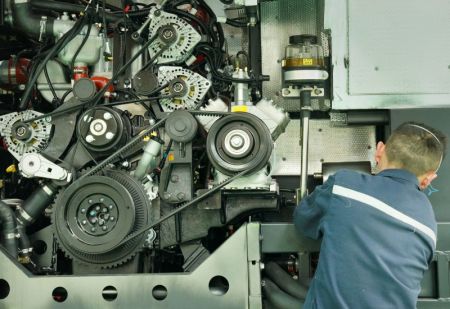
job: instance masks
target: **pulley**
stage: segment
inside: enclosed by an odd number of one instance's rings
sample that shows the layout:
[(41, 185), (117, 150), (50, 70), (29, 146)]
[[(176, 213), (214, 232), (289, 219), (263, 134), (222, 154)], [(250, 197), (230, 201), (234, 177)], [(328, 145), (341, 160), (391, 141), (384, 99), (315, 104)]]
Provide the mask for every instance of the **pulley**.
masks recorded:
[(249, 174), (255, 172), (265, 167), (272, 153), (273, 147), (273, 143), (270, 132), (266, 125), (257, 117), (253, 115), (244, 113), (237, 113), (234, 115), (230, 115), (217, 120), (211, 128), (207, 138), (207, 154), (212, 164), (221, 172), (227, 175), (231, 175), (246, 170), (250, 170)]
[(150, 206), (150, 201), (145, 190), (141, 184), (127, 173), (121, 171), (107, 170), (101, 175), (90, 176), (75, 182), (58, 195), (55, 204), (53, 218), (55, 232), (61, 249), (70, 257), (82, 263), (103, 267), (112, 267), (117, 266), (132, 258), (141, 247), (146, 238), (145, 234), (134, 238), (121, 245), (122, 240), (133, 232), (146, 225), (148, 221), (148, 210)]
[(131, 125), (128, 118), (125, 117), (114, 109), (106, 107), (95, 107), (82, 114), (77, 126), (77, 133), (78, 137), (84, 146), (90, 151), (96, 153), (107, 154), (112, 152), (119, 147), (124, 145), (128, 140), (131, 135)]

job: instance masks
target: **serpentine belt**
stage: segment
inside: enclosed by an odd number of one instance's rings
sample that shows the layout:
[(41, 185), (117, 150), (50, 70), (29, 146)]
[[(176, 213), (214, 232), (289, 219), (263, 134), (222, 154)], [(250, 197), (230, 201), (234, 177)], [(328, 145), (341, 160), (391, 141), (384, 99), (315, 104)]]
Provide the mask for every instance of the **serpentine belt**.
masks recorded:
[[(157, 220), (125, 237), (121, 242), (116, 245), (113, 249), (118, 247), (130, 240), (138, 236), (152, 228), (160, 224), (171, 217), (179, 213), (185, 209), (197, 203), (211, 195), (250, 171), (250, 169), (248, 169), (235, 174), (201, 195), (188, 202), (182, 204), (173, 211)], [(170, 113), (169, 115), (161, 119), (152, 126), (142, 131), (123, 147), (119, 149), (107, 158), (76, 180), (75, 182), (98, 173), (108, 166), (109, 164), (113, 162), (130, 149), (138, 145), (143, 142), (143, 138), (164, 125), (166, 121), (170, 116)], [(227, 112), (216, 112), (194, 111), (188, 111), (195, 116), (223, 117), (224, 116), (235, 115), (235, 113)]]

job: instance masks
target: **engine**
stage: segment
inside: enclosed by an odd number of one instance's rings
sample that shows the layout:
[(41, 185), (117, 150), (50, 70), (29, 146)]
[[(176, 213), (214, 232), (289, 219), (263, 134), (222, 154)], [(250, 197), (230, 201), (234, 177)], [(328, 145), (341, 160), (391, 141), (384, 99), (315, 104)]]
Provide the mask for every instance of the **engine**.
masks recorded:
[(229, 50), (222, 22), (234, 31), (243, 32), (252, 21), (247, 15), (221, 20), (204, 0), (130, 3), (119, 7), (108, 1), (6, 1), (3, 29), (8, 29), (22, 46), (14, 46), (0, 57), (1, 114), (0, 119), (2, 181), (1, 185), (2, 207), (12, 212), (12, 232), (4, 222), (3, 237), (8, 253), (36, 275), (143, 273), (190, 271), (198, 264), (191, 261), (192, 245), (207, 256), (229, 237), (235, 229), (255, 215), (262, 219), (266, 213), (277, 213), (280, 208), (280, 191), (272, 172), (276, 165), (275, 142), (289, 123), (288, 113), (261, 95), (261, 84), (269, 78), (261, 74), (261, 67), (251, 67), (248, 45), (239, 50)]

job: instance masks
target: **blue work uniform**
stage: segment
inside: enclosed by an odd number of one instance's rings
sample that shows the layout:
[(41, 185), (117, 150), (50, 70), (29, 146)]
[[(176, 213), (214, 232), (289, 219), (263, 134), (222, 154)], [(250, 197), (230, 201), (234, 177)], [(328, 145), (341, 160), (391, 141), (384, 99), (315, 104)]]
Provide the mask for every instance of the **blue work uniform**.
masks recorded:
[(427, 196), (419, 189), (417, 177), (406, 170), (391, 169), (385, 170), (374, 176), (350, 171), (339, 171), (321, 186), (317, 187), (311, 195), (303, 199), (294, 211), (294, 223), (299, 232), (314, 239), (322, 239), (319, 262), (303, 308), (350, 309), (391, 309), (415, 308), (423, 276), (433, 257), (436, 245), (436, 234), (437, 226), (433, 210)]

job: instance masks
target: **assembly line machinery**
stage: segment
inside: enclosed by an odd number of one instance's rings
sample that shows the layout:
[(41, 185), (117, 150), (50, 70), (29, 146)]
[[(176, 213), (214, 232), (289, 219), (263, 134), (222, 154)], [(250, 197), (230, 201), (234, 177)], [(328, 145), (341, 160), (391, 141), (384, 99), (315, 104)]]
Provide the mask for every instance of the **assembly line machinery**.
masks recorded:
[[(164, 1), (78, 0), (4, 0), (0, 5), (0, 308), (300, 308), (320, 255), (320, 243), (296, 234), (292, 224), (292, 211), (299, 201), (338, 169), (347, 168), (375, 174), (374, 152), (377, 140), (385, 140), (391, 129), (404, 120), (421, 120), (449, 133), (448, 114), (450, 103), (450, 2), (442, 0), (419, 1), (319, 0), (168, 0)], [(445, 159), (440, 177), (427, 192), (434, 206), (439, 227), (436, 255), (423, 281), (417, 308), (450, 308), (450, 214), (446, 184), (450, 183), (449, 160)]]

